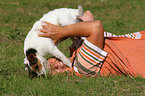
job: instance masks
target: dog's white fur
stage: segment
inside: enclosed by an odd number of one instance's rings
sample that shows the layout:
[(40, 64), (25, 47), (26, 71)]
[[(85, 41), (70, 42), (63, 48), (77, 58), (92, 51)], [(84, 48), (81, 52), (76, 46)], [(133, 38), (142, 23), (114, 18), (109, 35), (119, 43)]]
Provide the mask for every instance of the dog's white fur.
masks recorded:
[(74, 9), (64, 8), (56, 9), (52, 11), (49, 12), (42, 17), (39, 21), (35, 22), (32, 28), (29, 32), (26, 38), (25, 37), (24, 46), (24, 53), (25, 55), (24, 64), (28, 64), (31, 70), (31, 67), (28, 60), (26, 55), (26, 51), (30, 48), (33, 48), (37, 50), (36, 57), (40, 60), (42, 65), (43, 65), (43, 69), (39, 72), (35, 72), (38, 74), (44, 74), (42, 73), (46, 74), (46, 72), (44, 66), (45, 64), (43, 63), (47, 60), (46, 59), (44, 56), (48, 54), (52, 54), (54, 56), (58, 58), (66, 65), (70, 67), (71, 65), (71, 64), (70, 60), (66, 58), (66, 56), (56, 47), (58, 46), (55, 46), (52, 40), (53, 39), (41, 37), (38, 37), (38, 33), (41, 33), (36, 29), (41, 29), (42, 27), (42, 21), (46, 21), (53, 24), (57, 25), (64, 26), (71, 24), (77, 23), (77, 17), (82, 15), (82, 12), (83, 10), (81, 6), (79, 6), (78, 9)]

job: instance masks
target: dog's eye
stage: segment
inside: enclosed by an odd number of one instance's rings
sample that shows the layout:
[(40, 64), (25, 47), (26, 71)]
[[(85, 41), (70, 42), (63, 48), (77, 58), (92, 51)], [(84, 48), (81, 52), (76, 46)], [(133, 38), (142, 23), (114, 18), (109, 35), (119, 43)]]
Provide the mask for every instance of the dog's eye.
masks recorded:
[(37, 65), (36, 64), (35, 69), (39, 69), (39, 66)]

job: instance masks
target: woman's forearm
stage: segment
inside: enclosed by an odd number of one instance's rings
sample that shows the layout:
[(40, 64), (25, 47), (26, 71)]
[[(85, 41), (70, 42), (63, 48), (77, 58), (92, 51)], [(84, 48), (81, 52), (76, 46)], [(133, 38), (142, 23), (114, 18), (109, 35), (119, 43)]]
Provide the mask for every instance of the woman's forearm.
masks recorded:
[(55, 44), (61, 39), (65, 37), (87, 37), (87, 40), (94, 44), (95, 45), (96, 45), (102, 49), (103, 47), (104, 35), (104, 31), (102, 23), (99, 21), (89, 21), (91, 22), (87, 21), (89, 22), (81, 22), (73, 24), (63, 27), (51, 24), (47, 22), (44, 22), (48, 25), (43, 25), (42, 27), (44, 28), (39, 30), (44, 33), (42, 35), (42, 33), (38, 35), (42, 37), (47, 37), (51, 38), (54, 42)]
[(65, 28), (64, 37), (76, 37), (74, 36), (78, 37), (76, 36), (82, 37), (86, 37), (90, 36), (90, 35), (93, 31), (95, 27), (93, 26), (96, 26), (97, 22), (96, 24), (97, 21), (92, 21), (90, 22), (81, 22), (69, 25), (64, 27)]

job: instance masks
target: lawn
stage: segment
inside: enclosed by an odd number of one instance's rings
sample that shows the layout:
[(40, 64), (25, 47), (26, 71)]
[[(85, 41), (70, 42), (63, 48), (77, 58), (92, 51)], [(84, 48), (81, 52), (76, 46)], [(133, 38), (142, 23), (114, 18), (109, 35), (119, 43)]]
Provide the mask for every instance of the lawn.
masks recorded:
[[(23, 62), (24, 57), (23, 50), (23, 43), (26, 36), (29, 31), (35, 22), (41, 18), (44, 14), (51, 10), (58, 8), (66, 7), (71, 8), (77, 8), (78, 5), (82, 5), (84, 10), (84, 11), (89, 10), (95, 15), (95, 20), (101, 20), (104, 26), (104, 30), (110, 32), (117, 34), (122, 34), (141, 31), (145, 29), (145, 0), (104, 0), (102, 3), (101, 0), (0, 0), (0, 82), (0, 96), (28, 96), (26, 95), (38, 96), (91, 96), (89, 95), (96, 96), (100, 95), (107, 96), (114, 96), (123, 95), (134, 96), (138, 95), (141, 96), (145, 96), (145, 79), (138, 77), (134, 78), (122, 76), (122, 77), (117, 76), (115, 77), (102, 77), (92, 78), (82, 77), (82, 78), (74, 76), (68, 76), (67, 73), (54, 76), (50, 77), (43, 78), (29, 79), (28, 77), (28, 73), (25, 69)], [(69, 55), (68, 47), (71, 41), (68, 40), (58, 45), (59, 49), (63, 51), (67, 57)]]

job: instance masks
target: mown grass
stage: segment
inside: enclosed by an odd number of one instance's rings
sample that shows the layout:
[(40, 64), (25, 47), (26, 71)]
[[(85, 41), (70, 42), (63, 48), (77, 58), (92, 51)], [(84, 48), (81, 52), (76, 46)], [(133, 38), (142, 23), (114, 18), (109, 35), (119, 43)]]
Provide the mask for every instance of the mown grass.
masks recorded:
[[(103, 22), (105, 30), (117, 34), (121, 34), (135, 32), (140, 31), (145, 29), (145, 24), (144, 22), (145, 18), (145, 14), (144, 10), (145, 0), (106, 0), (102, 3), (101, 0), (1, 0), (0, 3), (0, 95), (4, 96), (8, 95), (21, 96), (27, 95), (42, 96), (40, 95), (49, 96), (61, 96), (59, 95), (66, 96), (81, 96), (88, 95), (86, 96), (94, 95), (92, 96), (105, 95), (138, 95), (142, 96), (145, 95), (145, 79), (139, 77), (135, 78), (127, 77), (118, 77), (120, 76), (112, 77), (108, 77), (88, 78), (84, 77), (82, 78), (73, 76), (69, 76), (66, 74), (62, 74), (50, 77), (45, 78), (29, 79), (28, 76), (28, 72), (24, 70), (23, 60), (24, 56), (23, 51), (23, 42), (27, 34), (31, 28), (34, 22), (42, 17), (44, 13), (46, 13), (51, 10), (62, 7), (77, 8), (78, 5), (82, 5), (85, 11), (90, 9), (95, 16), (96, 20), (100, 20)], [(70, 44), (70, 39), (65, 42), (60, 44), (59, 47), (67, 56), (69, 56), (69, 52), (67, 48)]]

